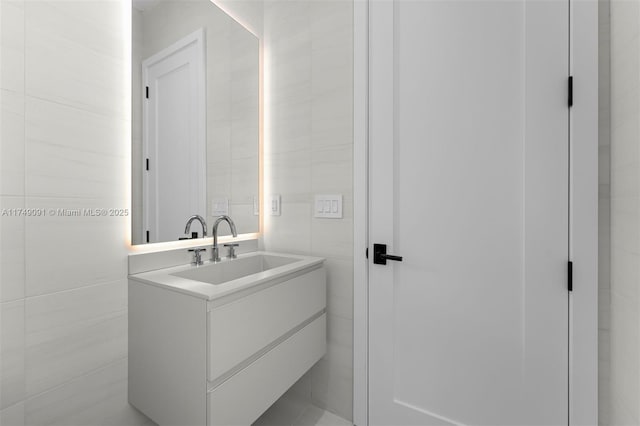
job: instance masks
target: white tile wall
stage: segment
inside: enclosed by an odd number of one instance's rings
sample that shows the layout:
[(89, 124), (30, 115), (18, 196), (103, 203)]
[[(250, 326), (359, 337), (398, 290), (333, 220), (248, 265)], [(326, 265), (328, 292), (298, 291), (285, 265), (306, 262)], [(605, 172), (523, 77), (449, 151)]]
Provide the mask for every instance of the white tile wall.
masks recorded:
[(110, 194), (114, 188), (123, 188), (127, 186), (128, 149), (121, 141), (124, 122), (111, 116), (100, 114), (28, 96), (26, 103), (26, 151), (25, 156), (26, 194), (31, 197), (57, 197), (94, 198), (96, 194)]
[(25, 40), (24, 35), (24, 0), (8, 1), (4, 0), (0, 6), (1, 10), (0, 21), (0, 56), (4, 64), (11, 64), (11, 67), (3, 66), (0, 75), (0, 88), (6, 90), (23, 93), (24, 89), (24, 56), (25, 58), (24, 44)]
[[(601, 212), (606, 209), (606, 200), (610, 199), (610, 215), (600, 216), (601, 227), (605, 219), (610, 219), (610, 235), (600, 234), (601, 249), (610, 244), (610, 299), (607, 295), (606, 277), (601, 283), (600, 312), (604, 315), (600, 319), (600, 360), (601, 422), (611, 424), (640, 424), (640, 293), (639, 289), (640, 275), (640, 185), (640, 67), (640, 4), (634, 1), (610, 0), (610, 124), (601, 119), (600, 152), (604, 160), (608, 154), (606, 135), (602, 138), (603, 132), (610, 125), (610, 181), (606, 177), (606, 161), (601, 161), (600, 198), (603, 205)], [(601, 116), (605, 116), (608, 100), (601, 97)], [(609, 266), (601, 257), (601, 264), (606, 272)], [(601, 16), (606, 13), (606, 5), (602, 5)], [(610, 182), (610, 198), (607, 190), (607, 182)], [(610, 402), (601, 399), (610, 395)], [(605, 348), (610, 340), (610, 352)], [(610, 321), (606, 316), (610, 311)]]
[(125, 118), (125, 100), (123, 67), (126, 60), (123, 54), (122, 29), (122, 12), (121, 3), (95, 0), (83, 2), (45, 1), (25, 1), (25, 86), (27, 95), (106, 115), (112, 117)]
[(0, 121), (2, 125), (0, 129), (0, 168), (1, 172), (0, 179), (0, 195), (24, 195), (24, 178), (25, 166), (24, 162), (25, 154), (25, 131), (24, 124), (25, 104), (23, 91), (16, 91), (1, 89), (0, 97), (1, 101)]
[(599, 363), (598, 367), (599, 381), (599, 403), (598, 412), (600, 425), (610, 425), (611, 410), (610, 405), (610, 317), (611, 313), (610, 296), (610, 235), (611, 231), (610, 220), (610, 170), (611, 152), (610, 129), (610, 26), (609, 0), (600, 0), (599, 5), (599, 151), (599, 247), (598, 276), (599, 290), (598, 294), (599, 312)]
[[(320, 1), (276, 1), (265, 2), (264, 34), (266, 61), (269, 65), (265, 108), (269, 117), (268, 132), (265, 136), (265, 166), (266, 186), (272, 193), (282, 195), (282, 216), (265, 216), (265, 247), (269, 250), (319, 255), (327, 258), (328, 286), (328, 354), (280, 400), (283, 412), (271, 411), (269, 415), (287, 424), (301, 414), (295, 409), (309, 402), (348, 419), (352, 419), (352, 390), (353, 264), (353, 235), (352, 169), (353, 165), (352, 96), (353, 41), (352, 34), (353, 4), (351, 0)], [(339, 193), (344, 195), (344, 219), (334, 220), (312, 218), (314, 194)], [(285, 404), (281, 401), (296, 401), (301, 402)]]
[(28, 400), (25, 405), (25, 421), (27, 426), (52, 425), (67, 426), (71, 425), (86, 426), (116, 426), (153, 424), (147, 418), (127, 403), (127, 359), (121, 359), (79, 378), (66, 383), (52, 392), (45, 393)]
[[(25, 294), (25, 247), (24, 234), (25, 218), (21, 216), (15, 216), (8, 215), (0, 217), (0, 302), (4, 302), (23, 298)], [(8, 197), (2, 196), (0, 199), (0, 208), (5, 209), (17, 209), (24, 208), (25, 204), (24, 197)]]
[(59, 292), (38, 297), (27, 298), (25, 315), (26, 331), (26, 390), (28, 396), (33, 396), (63, 384), (71, 378), (79, 377), (113, 361), (127, 356), (127, 280), (123, 279), (115, 282), (86, 287), (67, 292)]
[[(129, 406), (126, 400), (127, 372), (127, 302), (126, 293), (128, 222), (124, 217), (64, 217), (48, 215), (44, 216), (0, 216), (0, 421), (1, 425), (142, 425), (149, 421)], [(0, 205), (3, 209), (20, 208), (128, 208), (128, 162), (130, 143), (125, 134), (129, 118), (124, 115), (126, 103), (124, 29), (122, 2), (93, 0), (80, 2), (0, 0), (0, 97), (2, 128), (0, 143)]]
[(25, 426), (24, 415), (24, 401), (7, 408), (0, 411), (0, 423), (4, 426)]
[(25, 303), (23, 299), (17, 301), (4, 303), (0, 304), (0, 401), (0, 409), (5, 409), (21, 401), (25, 398), (25, 384), (24, 380), (25, 372), (25, 336), (24, 329)]

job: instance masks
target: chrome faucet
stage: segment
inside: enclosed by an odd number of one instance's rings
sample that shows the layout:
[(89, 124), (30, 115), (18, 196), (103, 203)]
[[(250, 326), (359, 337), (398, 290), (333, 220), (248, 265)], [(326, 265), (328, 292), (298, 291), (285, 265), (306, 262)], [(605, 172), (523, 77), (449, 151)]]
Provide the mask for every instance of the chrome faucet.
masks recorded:
[(207, 237), (207, 226), (204, 218), (203, 218), (199, 215), (194, 215), (189, 218), (189, 219), (186, 224), (185, 230), (184, 232), (185, 234), (189, 234), (192, 222), (195, 220), (199, 221), (202, 227), (203, 231), (203, 237)]
[(219, 256), (218, 240), (217, 239), (218, 231), (218, 226), (220, 222), (225, 221), (229, 224), (233, 237), (237, 237), (237, 233), (235, 225), (232, 219), (228, 216), (222, 214), (215, 222), (212, 228), (213, 237), (212, 262), (218, 262), (222, 259)]

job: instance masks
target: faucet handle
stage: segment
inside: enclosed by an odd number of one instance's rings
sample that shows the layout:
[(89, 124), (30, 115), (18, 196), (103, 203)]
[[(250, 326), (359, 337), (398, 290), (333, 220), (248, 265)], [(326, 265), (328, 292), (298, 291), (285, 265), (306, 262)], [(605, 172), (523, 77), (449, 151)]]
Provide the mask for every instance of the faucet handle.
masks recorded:
[(223, 244), (224, 247), (228, 247), (228, 252), (227, 256), (229, 259), (233, 259), (237, 258), (237, 256), (235, 252), (235, 247), (237, 247), (240, 245), (237, 243), (226, 243), (228, 244)]
[(206, 248), (195, 248), (187, 250), (190, 252), (194, 252), (194, 260), (190, 263), (195, 266), (199, 266), (203, 264), (203, 261), (201, 256), (201, 252), (206, 252)]

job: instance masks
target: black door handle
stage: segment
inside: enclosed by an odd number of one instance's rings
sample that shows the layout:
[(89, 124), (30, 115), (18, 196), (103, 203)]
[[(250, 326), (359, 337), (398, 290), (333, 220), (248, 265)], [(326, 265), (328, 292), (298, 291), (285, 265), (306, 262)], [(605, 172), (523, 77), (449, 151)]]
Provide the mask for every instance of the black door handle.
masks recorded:
[(387, 244), (374, 244), (374, 253), (373, 260), (374, 264), (378, 264), (385, 265), (387, 264), (387, 260), (397, 261), (401, 261), (403, 260), (402, 256), (387, 254)]

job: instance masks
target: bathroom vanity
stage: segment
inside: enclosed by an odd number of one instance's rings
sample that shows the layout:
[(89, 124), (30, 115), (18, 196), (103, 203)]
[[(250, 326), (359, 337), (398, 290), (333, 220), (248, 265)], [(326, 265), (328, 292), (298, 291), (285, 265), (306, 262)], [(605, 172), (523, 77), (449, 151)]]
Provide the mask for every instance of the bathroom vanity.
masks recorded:
[(217, 263), (207, 262), (201, 266), (185, 265), (136, 273), (129, 276), (129, 402), (159, 425), (249, 425), (257, 418), (326, 353), (326, 277), (322, 258), (255, 252)]

